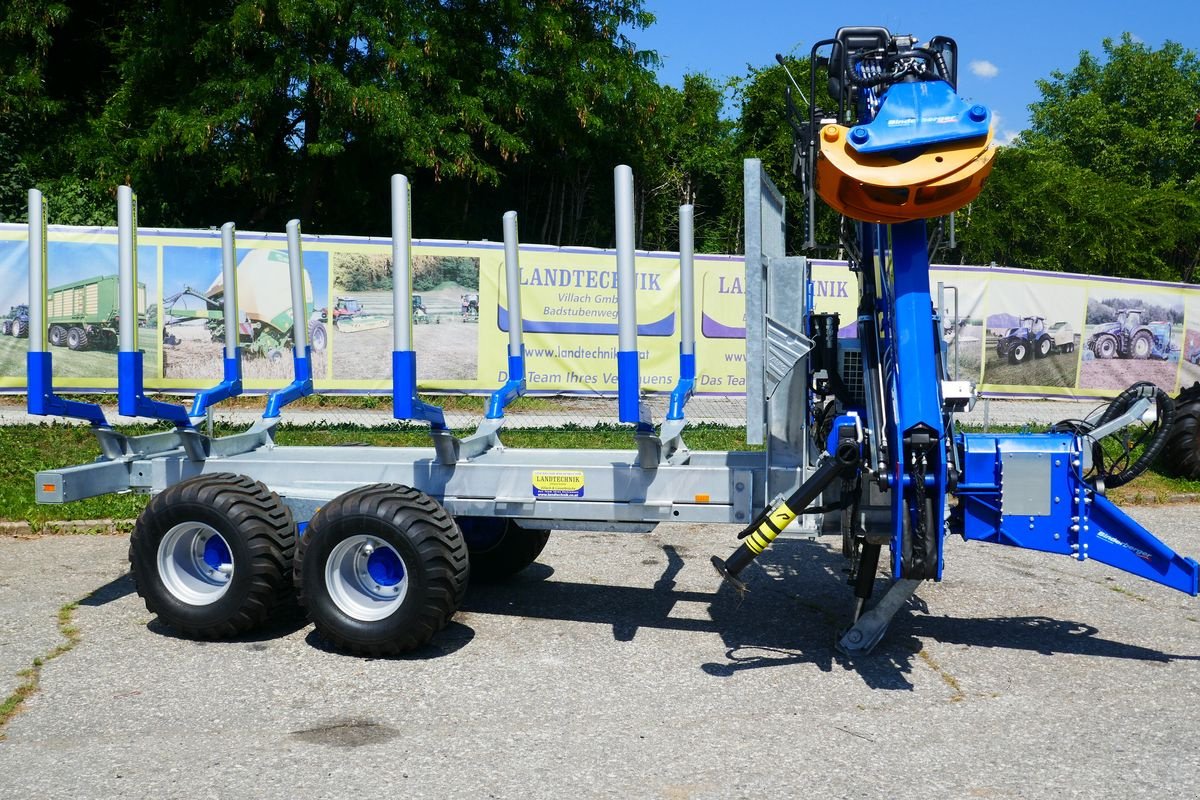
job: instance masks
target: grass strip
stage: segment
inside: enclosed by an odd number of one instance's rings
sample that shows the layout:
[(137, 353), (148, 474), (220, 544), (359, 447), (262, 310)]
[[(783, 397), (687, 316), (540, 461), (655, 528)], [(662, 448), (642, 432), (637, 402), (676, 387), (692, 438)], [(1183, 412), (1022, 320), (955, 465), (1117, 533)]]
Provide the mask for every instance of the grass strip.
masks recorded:
[(81, 601), (71, 601), (60, 607), (57, 613), (57, 627), (64, 640), (46, 654), (34, 658), (31, 666), (18, 672), (21, 682), (17, 687), (0, 705), (0, 741), (4, 741), (6, 736), (4, 731), (8, 723), (22, 708), (27, 699), (37, 692), (45, 665), (76, 647), (82, 638), (74, 622), (74, 614)]

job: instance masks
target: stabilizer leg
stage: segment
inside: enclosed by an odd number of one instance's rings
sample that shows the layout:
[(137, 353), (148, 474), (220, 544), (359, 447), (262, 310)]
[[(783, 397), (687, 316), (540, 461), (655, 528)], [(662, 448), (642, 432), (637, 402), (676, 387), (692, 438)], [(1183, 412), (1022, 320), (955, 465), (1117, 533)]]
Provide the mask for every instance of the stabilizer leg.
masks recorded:
[(887, 592), (877, 605), (858, 618), (854, 625), (841, 637), (836, 646), (839, 651), (850, 656), (868, 654), (884, 635), (892, 618), (905, 604), (918, 587), (922, 581), (915, 579), (902, 579), (894, 582)]

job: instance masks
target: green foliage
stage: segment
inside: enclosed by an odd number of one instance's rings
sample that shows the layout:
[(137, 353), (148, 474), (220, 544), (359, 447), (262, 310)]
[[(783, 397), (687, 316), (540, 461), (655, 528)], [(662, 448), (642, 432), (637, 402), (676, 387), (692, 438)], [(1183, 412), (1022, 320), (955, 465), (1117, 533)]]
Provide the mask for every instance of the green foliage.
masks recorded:
[(1000, 150), (991, 179), (974, 205), (960, 215), (963, 262), (1000, 264), (1095, 274), (1193, 282), (1200, 259), (1200, 147), (1192, 125), (1200, 90), (1200, 64), (1195, 53), (1169, 41), (1157, 51), (1124, 35), (1119, 43), (1104, 40), (1102, 60), (1085, 51), (1075, 69), (1038, 82), (1043, 97), (1032, 106), (1032, 126), (1014, 145)]
[[(694, 204), (698, 251), (740, 252), (743, 247), (742, 158), (759, 157), (788, 200), (789, 247), (802, 245), (805, 201), (792, 174), (792, 144), (783, 104), (788, 80), (780, 66), (748, 66), (746, 76), (723, 83), (705, 75), (687, 75), (680, 87), (661, 86), (652, 72), (658, 58), (632, 41), (653, 20), (639, 0), (416, 0), (402, 4), (385, 0), (234, 0), (218, 3), (15, 0), (0, 8), (0, 218), (25, 219), (25, 188), (38, 185), (48, 197), (51, 223), (112, 224), (116, 184), (131, 183), (139, 189), (143, 224), (206, 227), (234, 219), (244, 228), (279, 229), (283, 220), (299, 215), (309, 233), (388, 234), (388, 173), (403, 172), (411, 179), (415, 237), (499, 240), (501, 213), (519, 211), (522, 241), (566, 245), (613, 246), (612, 167), (623, 162), (634, 168), (637, 245), (647, 249), (676, 249), (678, 205)], [(960, 261), (1192, 282), (1200, 265), (1200, 145), (1191, 125), (1200, 90), (1200, 60), (1175, 42), (1155, 50), (1126, 36), (1082, 55), (1076, 68), (1041, 81), (1031, 129), (999, 152), (991, 179), (978, 200), (959, 216)], [(348, 261), (334, 273), (343, 291), (389, 290), (390, 267), (364, 258)], [(445, 264), (446, 274), (418, 278), (422, 290), (450, 280), (475, 289), (474, 265)], [(836, 247), (840, 218), (818, 202), (816, 241)], [(788, 66), (809, 93), (808, 58), (791, 58)], [(823, 85), (813, 100), (822, 108), (833, 107)]]

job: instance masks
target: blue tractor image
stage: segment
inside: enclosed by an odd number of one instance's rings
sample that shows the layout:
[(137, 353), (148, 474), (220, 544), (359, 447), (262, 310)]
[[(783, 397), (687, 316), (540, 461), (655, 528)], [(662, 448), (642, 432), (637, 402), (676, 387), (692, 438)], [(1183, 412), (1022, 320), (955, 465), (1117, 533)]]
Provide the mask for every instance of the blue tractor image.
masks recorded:
[(1009, 328), (996, 344), (997, 355), (1002, 359), (1007, 358), (1012, 364), (1023, 363), (1031, 357), (1044, 358), (1056, 352), (1072, 352), (1075, 346), (1074, 333), (1067, 322), (1059, 322), (1050, 327), (1046, 326), (1044, 317), (1036, 316), (1024, 316), (1018, 326)]
[(0, 333), (20, 338), (28, 336), (29, 321), (27, 304), (11, 306), (7, 316), (0, 322)]
[(1162, 321), (1143, 323), (1144, 310), (1136, 308), (1118, 310), (1116, 321), (1097, 326), (1088, 340), (1087, 346), (1097, 359), (1123, 358), (1146, 359), (1152, 358), (1166, 360), (1170, 357), (1172, 326), (1170, 322)]

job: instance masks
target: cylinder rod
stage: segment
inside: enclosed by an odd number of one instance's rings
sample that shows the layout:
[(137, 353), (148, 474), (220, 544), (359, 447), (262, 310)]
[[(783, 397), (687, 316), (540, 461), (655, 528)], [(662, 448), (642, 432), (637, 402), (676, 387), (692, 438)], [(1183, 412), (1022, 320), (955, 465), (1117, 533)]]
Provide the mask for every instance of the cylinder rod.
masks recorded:
[(305, 357), (308, 344), (307, 329), (307, 317), (300, 224), (298, 218), (287, 221), (286, 226), (293, 320), (293, 332), (294, 350), (297, 357)]
[(29, 328), (28, 332), (30, 352), (45, 352), (46, 320), (46, 284), (47, 256), (45, 203), (42, 193), (36, 189), (30, 189), (28, 195), (28, 237), (29, 297), (28, 314)]
[(118, 209), (118, 261), (119, 351), (124, 352), (135, 352), (137, 348), (136, 328), (138, 317), (138, 310), (136, 300), (137, 280), (136, 227), (137, 223), (136, 198), (130, 186), (120, 185), (117, 193)]
[(393, 283), (394, 351), (412, 351), (412, 328), (411, 324), (412, 304), (411, 271), (411, 215), (409, 182), (406, 176), (394, 173), (391, 178), (392, 279)]
[(680, 295), (681, 355), (694, 355), (695, 349), (694, 322), (694, 207), (690, 204), (680, 206), (679, 213), (680, 259)]
[(617, 261), (618, 341), (617, 364), (618, 392), (618, 417), (620, 422), (642, 424), (640, 400), (640, 380), (637, 344), (636, 275), (634, 252), (634, 223), (633, 178), (631, 167), (620, 164), (614, 171), (615, 222)]
[(236, 244), (235, 223), (227, 222), (221, 228), (223, 286), (224, 292), (223, 302), (224, 314), (225, 358), (233, 358), (237, 356), (239, 322), (238, 297), (236, 271)]
[(509, 334), (509, 355), (513, 357), (522, 355), (522, 341), (523, 329), (520, 290), (519, 243), (518, 236), (518, 216), (516, 211), (508, 211), (503, 216), (503, 227)]
[(635, 351), (637, 347), (636, 280), (634, 250), (634, 211), (633, 176), (631, 168), (626, 165), (619, 165), (614, 172), (615, 218), (617, 261), (618, 339), (618, 350), (623, 351)]

